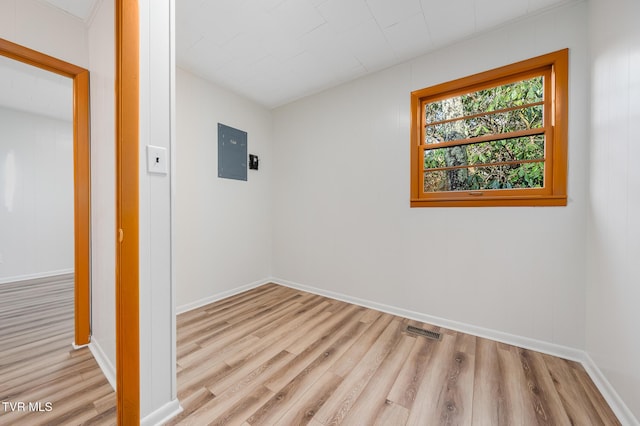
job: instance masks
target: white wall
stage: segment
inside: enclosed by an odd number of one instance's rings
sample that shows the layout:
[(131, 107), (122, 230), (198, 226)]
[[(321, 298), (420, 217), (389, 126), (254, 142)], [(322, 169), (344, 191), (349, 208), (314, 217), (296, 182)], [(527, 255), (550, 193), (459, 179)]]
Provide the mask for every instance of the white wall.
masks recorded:
[(83, 21), (56, 8), (46, 3), (33, 0), (1, 0), (0, 5), (0, 37), (82, 67), (87, 68), (88, 64), (88, 48), (86, 32), (86, 27)]
[(640, 419), (640, 343), (638, 328), (640, 321), (640, 280), (638, 272), (638, 261), (640, 255), (640, 170), (636, 162), (640, 155), (640, 142), (638, 127), (640, 120), (640, 28), (637, 21), (640, 16), (640, 2), (633, 0), (594, 0), (590, 2), (591, 12), (590, 32), (592, 81), (591, 94), (591, 205), (589, 221), (586, 348), (592, 358), (636, 417)]
[[(74, 263), (74, 234), (73, 127), (71, 122), (0, 107), (0, 283), (63, 273), (73, 273)], [(68, 90), (72, 91), (70, 80)]]
[(175, 309), (172, 279), (172, 171), (165, 175), (147, 173), (146, 147), (150, 145), (167, 148), (170, 169), (173, 161), (170, 154), (172, 150), (175, 118), (173, 113), (175, 70), (173, 23), (173, 0), (140, 0), (140, 79), (139, 224), (140, 276), (139, 283), (140, 305), (139, 313), (140, 337), (140, 406), (141, 424), (156, 424), (179, 408), (176, 392), (176, 370)]
[(108, 377), (115, 381), (116, 350), (115, 345), (115, 176), (115, 115), (114, 92), (115, 64), (114, 0), (101, 0), (88, 29), (91, 117), (91, 295), (92, 343), (103, 357), (103, 369)]
[[(13, 42), (61, 59), (82, 67), (86, 67), (88, 63), (88, 56), (86, 36), (86, 27), (82, 21), (62, 12), (55, 8), (34, 0), (2, 0), (0, 4), (0, 37)], [(55, 27), (55, 31), (50, 30)], [(65, 251), (64, 247), (60, 250)]]
[[(577, 348), (584, 348), (587, 168), (588, 162), (587, 4), (579, 3), (513, 24), (280, 108), (274, 111), (274, 254), (273, 269), (274, 277), (420, 313)], [(569, 202), (567, 207), (531, 208), (409, 208), (410, 91), (564, 48), (570, 48)]]
[(0, 107), (6, 107), (10, 109), (32, 113), (69, 122), (73, 121), (73, 84), (72, 79), (4, 56), (0, 56)]
[[(177, 111), (176, 238), (176, 303), (178, 307), (193, 304), (209, 297), (271, 276), (271, 231), (272, 115), (267, 109), (204, 80), (182, 69), (177, 70)], [(217, 178), (217, 126), (218, 122), (248, 132), (248, 152), (260, 156), (259, 170), (247, 170), (248, 181)]]

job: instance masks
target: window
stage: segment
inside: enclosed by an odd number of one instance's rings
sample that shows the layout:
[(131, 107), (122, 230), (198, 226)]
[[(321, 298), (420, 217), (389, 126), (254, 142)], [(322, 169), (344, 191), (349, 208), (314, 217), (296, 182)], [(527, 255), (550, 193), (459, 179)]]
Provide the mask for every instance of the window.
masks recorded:
[(568, 67), (568, 50), (566, 49), (504, 67), (412, 92), (411, 97), (412, 118), (411, 131), (411, 207), (445, 206), (566, 206)]

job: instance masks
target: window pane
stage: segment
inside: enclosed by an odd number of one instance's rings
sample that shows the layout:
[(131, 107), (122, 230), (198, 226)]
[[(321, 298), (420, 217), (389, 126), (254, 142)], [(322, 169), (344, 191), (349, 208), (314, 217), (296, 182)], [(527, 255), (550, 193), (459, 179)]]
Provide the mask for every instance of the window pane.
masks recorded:
[(495, 87), (437, 101), (425, 105), (426, 124), (445, 120), (458, 118), (483, 112), (489, 112), (544, 101), (544, 91), (543, 76), (534, 78)]
[(463, 165), (472, 165), (501, 162), (544, 159), (544, 135), (531, 136), (456, 146), (444, 148), (432, 149), (424, 151), (424, 169), (437, 168), (442, 168)]
[(543, 188), (544, 162), (536, 162), (511, 165), (503, 165), (459, 168), (461, 169), (429, 171), (424, 173), (424, 192), (457, 191), (466, 191), (500, 189), (529, 188)]
[(543, 105), (536, 105), (511, 111), (484, 115), (478, 117), (462, 119), (426, 127), (426, 131), (425, 142), (428, 144), (471, 138), (493, 134), (498, 134), (543, 127)]

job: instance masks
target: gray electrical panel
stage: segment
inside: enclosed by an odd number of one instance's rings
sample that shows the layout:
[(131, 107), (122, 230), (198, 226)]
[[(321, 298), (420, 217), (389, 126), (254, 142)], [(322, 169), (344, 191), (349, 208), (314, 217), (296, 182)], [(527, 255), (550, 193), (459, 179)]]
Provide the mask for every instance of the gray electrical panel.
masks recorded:
[(243, 131), (218, 123), (218, 176), (222, 178), (241, 180), (247, 181), (247, 132)]

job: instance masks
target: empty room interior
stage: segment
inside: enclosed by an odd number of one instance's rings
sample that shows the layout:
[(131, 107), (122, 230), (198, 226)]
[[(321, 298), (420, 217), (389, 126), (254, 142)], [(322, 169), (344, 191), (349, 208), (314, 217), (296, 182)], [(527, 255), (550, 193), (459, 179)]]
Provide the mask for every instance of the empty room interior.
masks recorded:
[[(632, 160), (640, 155), (640, 139), (632, 124), (640, 122), (640, 1), (626, 0), (0, 0), (0, 425), (11, 424), (458, 425), (640, 425), (640, 282), (636, 265), (640, 250), (640, 171)], [(87, 131), (85, 159), (81, 132)], [(88, 105), (78, 106), (84, 92)]]

